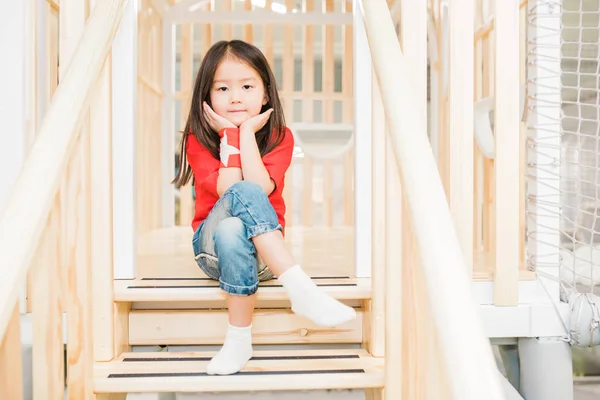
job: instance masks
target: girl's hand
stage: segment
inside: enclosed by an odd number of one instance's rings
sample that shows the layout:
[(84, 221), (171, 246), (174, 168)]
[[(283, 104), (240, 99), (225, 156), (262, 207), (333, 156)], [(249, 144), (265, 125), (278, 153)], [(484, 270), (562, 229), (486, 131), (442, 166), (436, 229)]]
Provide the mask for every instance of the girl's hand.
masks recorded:
[(207, 121), (209, 125), (215, 132), (219, 132), (225, 128), (237, 128), (237, 126), (227, 119), (219, 115), (215, 112), (212, 109), (206, 102), (203, 102), (203, 106)]
[(249, 119), (242, 123), (240, 127), (240, 131), (244, 130), (245, 131), (250, 131), (254, 134), (264, 127), (273, 111), (272, 107), (263, 113)]

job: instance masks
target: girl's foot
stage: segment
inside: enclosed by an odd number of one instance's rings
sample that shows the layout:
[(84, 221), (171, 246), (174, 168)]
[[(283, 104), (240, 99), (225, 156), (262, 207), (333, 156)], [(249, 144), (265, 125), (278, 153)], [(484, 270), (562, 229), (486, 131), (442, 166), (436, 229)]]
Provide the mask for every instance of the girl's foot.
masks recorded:
[(323, 326), (331, 327), (339, 325), (356, 318), (356, 313), (354, 309), (342, 303), (328, 295), (318, 288), (307, 274), (303, 271), (299, 265), (296, 265), (287, 270), (278, 278), (284, 287), (288, 292), (292, 305), (292, 311), (311, 320), (318, 325)]
[(212, 359), (207, 366), (207, 374), (212, 375), (228, 375), (237, 373), (243, 368), (252, 355), (252, 344), (251, 325), (247, 327), (236, 327), (229, 324), (225, 339), (224, 344), (217, 354)]

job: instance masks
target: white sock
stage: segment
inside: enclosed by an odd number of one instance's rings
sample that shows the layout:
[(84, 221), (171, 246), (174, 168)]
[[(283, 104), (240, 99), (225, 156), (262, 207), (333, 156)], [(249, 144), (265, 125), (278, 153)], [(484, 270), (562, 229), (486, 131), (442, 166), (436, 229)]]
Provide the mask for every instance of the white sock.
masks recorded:
[(354, 309), (342, 303), (328, 295), (315, 285), (311, 278), (303, 271), (299, 265), (295, 265), (283, 273), (278, 279), (287, 291), (292, 305), (292, 311), (311, 320), (318, 325), (330, 327), (336, 326), (353, 319), (357, 316)]
[(240, 371), (245, 365), (252, 355), (252, 344), (251, 325), (247, 327), (236, 327), (229, 324), (223, 346), (208, 364), (206, 370), (208, 375), (225, 375), (234, 374)]

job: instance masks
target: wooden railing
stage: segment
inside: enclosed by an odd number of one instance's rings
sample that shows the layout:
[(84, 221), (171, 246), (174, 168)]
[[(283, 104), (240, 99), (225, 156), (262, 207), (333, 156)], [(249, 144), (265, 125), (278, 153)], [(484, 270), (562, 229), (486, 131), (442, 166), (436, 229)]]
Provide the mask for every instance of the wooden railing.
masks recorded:
[[(474, 280), (494, 281), (495, 288), (494, 305), (515, 307), (518, 303), (518, 279), (532, 279), (535, 275), (526, 270), (524, 251), (526, 214), (525, 205), (526, 131), (524, 123), (520, 121), (519, 98), (525, 82), (527, 35), (525, 20), (527, 1), (512, 0), (495, 3), (489, 0), (479, 0), (471, 4), (431, 0), (430, 11), (435, 28), (437, 47), (436, 62), (431, 64), (431, 71), (438, 79), (432, 80), (431, 94), (436, 100), (435, 108), (430, 109), (431, 119), (436, 121), (436, 138), (439, 170), (469, 271)], [(494, 155), (474, 143), (473, 135), (482, 137), (482, 125), (486, 125), (487, 141)], [(482, 99), (490, 105), (487, 111), (495, 111), (492, 124), (489, 113), (482, 114)]]
[[(378, 330), (372, 331), (371, 352), (376, 356), (384, 355), (386, 360), (385, 395), (389, 399), (412, 398), (438, 398), (467, 400), (503, 398), (499, 377), (489, 342), (483, 331), (471, 293), (470, 275), (433, 153), (426, 132), (426, 34), (426, 1), (403, 2), (403, 18), (399, 41), (385, 0), (360, 1), (375, 75), (373, 97), (373, 210), (373, 256), (378, 262), (373, 261), (373, 316), (385, 309), (385, 328), (372, 319)], [(384, 329), (385, 347), (376, 341)], [(385, 308), (377, 294), (385, 291)]]
[[(21, 344), (20, 340), (19, 293), (29, 273), (31, 281), (28, 294), (31, 299), (33, 342), (33, 399), (63, 398), (65, 387), (65, 368), (69, 398), (82, 399), (92, 397), (92, 361), (111, 359), (114, 351), (113, 330), (112, 272), (111, 157), (111, 47), (122, 16), (124, 0), (99, 1), (87, 19), (85, 2), (61, 2), (61, 37), (59, 83), (24, 166), (0, 219), (0, 386), (0, 399), (22, 399)], [(64, 363), (64, 329), (68, 338), (66, 368)], [(63, 312), (66, 313), (66, 326), (63, 326)]]

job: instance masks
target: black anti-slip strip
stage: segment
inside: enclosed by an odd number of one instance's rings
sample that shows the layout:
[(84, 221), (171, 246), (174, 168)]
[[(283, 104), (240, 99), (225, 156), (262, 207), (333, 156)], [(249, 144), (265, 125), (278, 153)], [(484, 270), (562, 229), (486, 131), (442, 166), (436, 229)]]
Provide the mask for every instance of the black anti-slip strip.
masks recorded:
[[(154, 280), (160, 281), (179, 280), (211, 280), (211, 278), (206, 278), (184, 277), (154, 277), (156, 278), (148, 277), (143, 277), (145, 278), (141, 278), (141, 280), (147, 280), (145, 281)], [(311, 277), (311, 279), (350, 279), (350, 277), (348, 276), (320, 276), (316, 277)]]
[(168, 277), (161, 277), (151, 278), (146, 277), (140, 279), (143, 280), (150, 281), (154, 280), (159, 281), (180, 280), (188, 280), (192, 281), (199, 280), (203, 281), (206, 280), (211, 280), (211, 278), (205, 277), (206, 278), (186, 277), (178, 277), (180, 278), (174, 277), (176, 278)]
[[(354, 354), (348, 355), (323, 355), (301, 356), (270, 356), (252, 357), (251, 360), (254, 361), (289, 360), (312, 360), (335, 359), (359, 359), (361, 356)], [(213, 357), (155, 357), (151, 358), (145, 357), (146, 358), (136, 357), (127, 357), (122, 360), (124, 362), (156, 362), (179, 361), (210, 361)]]
[[(365, 373), (365, 369), (337, 369), (335, 370), (318, 370), (296, 371), (241, 371), (232, 375), (244, 375), (248, 376), (259, 375), (298, 375), (331, 374), (354, 373)], [(190, 377), (211, 376), (203, 372), (180, 372), (178, 373), (132, 373), (110, 374), (109, 373), (108, 378), (147, 378), (170, 377)]]
[[(166, 288), (171, 289), (196, 288), (219, 288), (219, 285), (154, 285), (150, 286), (140, 285), (132, 285), (127, 287), (129, 289), (148, 289), (150, 288), (155, 289)], [(340, 283), (338, 284), (317, 284), (317, 286), (322, 287), (348, 287), (357, 286), (357, 283), (350, 283), (344, 284)], [(265, 288), (282, 287), (282, 285), (268, 285), (260, 286), (259, 287)]]

